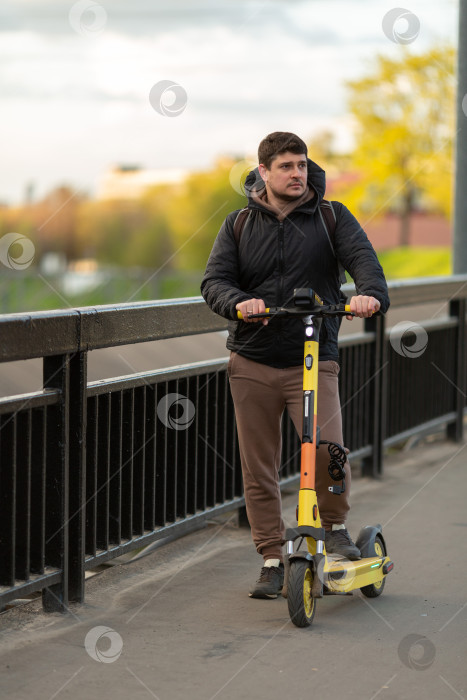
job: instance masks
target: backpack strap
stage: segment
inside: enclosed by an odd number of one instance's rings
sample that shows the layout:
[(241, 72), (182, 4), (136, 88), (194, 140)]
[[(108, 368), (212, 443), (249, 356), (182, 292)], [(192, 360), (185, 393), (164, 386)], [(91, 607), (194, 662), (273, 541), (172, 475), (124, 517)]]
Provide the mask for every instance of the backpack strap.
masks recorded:
[(234, 223), (233, 232), (237, 247), (239, 247), (241, 237), (245, 224), (250, 212), (247, 206), (239, 211), (237, 215)]
[(342, 284), (346, 283), (345, 269), (338, 258), (335, 249), (335, 233), (337, 220), (335, 212), (331, 202), (327, 200), (323, 199), (320, 204), (319, 208), (320, 217), (331, 247), (332, 252), (338, 263), (339, 275), (340, 283)]
[(334, 246), (335, 238), (336, 220), (336, 216), (334, 210), (330, 201), (323, 199), (319, 206), (320, 217), (324, 226), (330, 244), (334, 255), (335, 255), (335, 250)]

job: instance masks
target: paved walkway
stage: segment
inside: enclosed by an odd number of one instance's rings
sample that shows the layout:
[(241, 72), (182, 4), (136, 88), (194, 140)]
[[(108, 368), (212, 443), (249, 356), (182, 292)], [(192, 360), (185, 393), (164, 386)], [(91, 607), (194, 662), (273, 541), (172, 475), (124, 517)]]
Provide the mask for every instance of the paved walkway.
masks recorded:
[[(235, 516), (222, 519), (131, 564), (116, 566), (87, 581), (87, 605), (73, 607), (68, 615), (44, 615), (38, 601), (0, 616), (0, 697), (15, 700), (95, 699), (160, 700), (268, 699), (285, 698), (300, 700), (446, 699), (467, 698), (467, 571), (466, 562), (467, 510), (466, 505), (467, 445), (436, 442), (388, 458), (384, 481), (355, 480), (349, 529), (355, 537), (361, 525), (381, 522), (395, 567), (380, 598), (368, 600), (358, 592), (349, 597), (329, 597), (319, 600), (313, 626), (298, 630), (288, 619), (286, 600), (250, 600), (246, 592), (259, 571), (260, 561), (251, 544), (248, 530), (237, 528)], [(287, 520), (292, 524), (296, 494), (285, 496)], [(96, 642), (99, 627), (111, 628), (110, 637)], [(106, 664), (91, 657), (109, 653)]]

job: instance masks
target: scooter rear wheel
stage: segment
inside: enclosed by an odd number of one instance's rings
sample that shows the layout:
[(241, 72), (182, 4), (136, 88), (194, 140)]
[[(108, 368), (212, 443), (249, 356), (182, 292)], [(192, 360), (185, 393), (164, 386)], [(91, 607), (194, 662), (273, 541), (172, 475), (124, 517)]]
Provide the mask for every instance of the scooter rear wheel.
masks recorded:
[(310, 564), (307, 560), (297, 559), (290, 562), (287, 597), (289, 614), (292, 621), (297, 627), (307, 627), (312, 623), (315, 612), (316, 604), (315, 600), (311, 594), (311, 590), (313, 578), (313, 573)]
[[(361, 588), (361, 591), (366, 597), (373, 598), (377, 597), (382, 594), (384, 588), (385, 582), (385, 576), (380, 581)], [(367, 556), (375, 556), (382, 557), (386, 556), (386, 551), (384, 543), (380, 536), (376, 535), (373, 548), (373, 552), (368, 554)]]

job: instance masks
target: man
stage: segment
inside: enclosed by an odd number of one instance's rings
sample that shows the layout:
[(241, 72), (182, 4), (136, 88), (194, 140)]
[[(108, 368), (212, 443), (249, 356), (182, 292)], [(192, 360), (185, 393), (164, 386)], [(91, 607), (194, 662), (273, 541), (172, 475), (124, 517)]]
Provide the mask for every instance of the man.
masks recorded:
[[(350, 308), (357, 317), (366, 318), (381, 309), (384, 313), (389, 305), (386, 281), (374, 250), (356, 219), (340, 202), (333, 202), (336, 219), (333, 247), (320, 213), (319, 204), (325, 193), (325, 175), (323, 170), (307, 158), (307, 146), (298, 136), (287, 132), (275, 132), (263, 139), (258, 149), (259, 168), (247, 177), (249, 215), (240, 234), (233, 227), (239, 212), (228, 214), (215, 241), (201, 286), (202, 295), (213, 311), (230, 320), (227, 348), (231, 350), (228, 372), (235, 409), (247, 512), (255, 545), (264, 560), (259, 579), (250, 591), (250, 597), (276, 598), (282, 587), (284, 527), (281, 512), (281, 497), (278, 483), (281, 449), (281, 416), (286, 406), (301, 437), (303, 345), (303, 325), (301, 319), (282, 319), (268, 320), (248, 319), (248, 315), (263, 312), (267, 306), (290, 306), (295, 288), (311, 287), (328, 304), (338, 303), (340, 294), (339, 261), (355, 280), (357, 295), (350, 299)], [(322, 439), (343, 444), (341, 411), (338, 392), (338, 318), (325, 318), (321, 329), (318, 386), (318, 421)], [(326, 531), (326, 552), (342, 554), (350, 559), (360, 559), (360, 553), (347, 532), (345, 521), (349, 509), (350, 467), (346, 462), (346, 492), (340, 496), (329, 493), (328, 451), (317, 450), (316, 489), (322, 523)], [(242, 313), (244, 321), (237, 321), (237, 310)]]

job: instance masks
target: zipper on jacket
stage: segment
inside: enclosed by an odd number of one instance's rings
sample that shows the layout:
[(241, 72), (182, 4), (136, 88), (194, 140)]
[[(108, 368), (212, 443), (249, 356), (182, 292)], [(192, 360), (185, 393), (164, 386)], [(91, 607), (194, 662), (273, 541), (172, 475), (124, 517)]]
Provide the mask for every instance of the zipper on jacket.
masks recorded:
[[(278, 262), (279, 274), (279, 278), (277, 288), (277, 295), (276, 306), (283, 306), (284, 287), (284, 274), (285, 270), (284, 249), (284, 226), (283, 222), (279, 222), (279, 234), (278, 238), (279, 254)], [(278, 319), (275, 325), (276, 335), (276, 339), (275, 354), (280, 354), (282, 345), (283, 319)]]
[(278, 306), (283, 304), (284, 284), (285, 263), (284, 256), (284, 225), (282, 221), (279, 224), (279, 281), (280, 279), (279, 288), (279, 297), (277, 301)]

